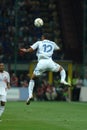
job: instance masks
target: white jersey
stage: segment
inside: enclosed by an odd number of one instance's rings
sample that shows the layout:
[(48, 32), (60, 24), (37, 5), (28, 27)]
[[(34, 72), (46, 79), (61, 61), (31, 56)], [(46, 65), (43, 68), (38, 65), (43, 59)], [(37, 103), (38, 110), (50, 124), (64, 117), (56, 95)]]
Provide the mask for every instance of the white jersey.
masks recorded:
[(2, 74), (0, 71), (0, 95), (6, 95), (7, 82), (8, 83), (10, 83), (10, 77), (8, 72), (7, 71), (3, 71)]
[(55, 50), (56, 50), (60, 49), (58, 45), (56, 45), (56, 43), (52, 41), (48, 40), (44, 40), (42, 41), (38, 41), (31, 46), (31, 48), (35, 49), (33, 50), (37, 49), (37, 54), (36, 54), (38, 58), (38, 60), (43, 59), (53, 58), (52, 57), (54, 49)]

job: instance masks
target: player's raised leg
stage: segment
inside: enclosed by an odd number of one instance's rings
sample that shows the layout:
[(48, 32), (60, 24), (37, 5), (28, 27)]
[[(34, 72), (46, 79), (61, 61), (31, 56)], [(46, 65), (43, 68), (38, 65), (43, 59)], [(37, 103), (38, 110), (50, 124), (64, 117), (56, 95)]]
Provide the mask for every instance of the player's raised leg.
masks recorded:
[(53, 72), (59, 72), (60, 73), (60, 77), (61, 77), (60, 83), (64, 85), (70, 86), (71, 85), (67, 82), (66, 81), (66, 73), (63, 67), (57, 63), (52, 60), (48, 61), (51, 63), (49, 65), (51, 69)]
[(60, 71), (59, 69), (60, 73), (61, 79), (60, 83), (65, 85), (69, 86), (71, 85), (67, 82), (66, 82), (65, 78), (66, 80), (66, 73), (64, 69), (62, 68), (64, 67), (60, 67)]

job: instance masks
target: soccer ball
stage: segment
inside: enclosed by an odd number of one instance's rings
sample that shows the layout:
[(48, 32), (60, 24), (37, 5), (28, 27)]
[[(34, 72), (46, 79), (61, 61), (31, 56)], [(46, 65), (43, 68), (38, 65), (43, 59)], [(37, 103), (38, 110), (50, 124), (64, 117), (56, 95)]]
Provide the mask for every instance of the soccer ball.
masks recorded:
[(34, 21), (34, 25), (37, 27), (39, 27), (43, 26), (44, 23), (42, 19), (40, 18), (36, 18)]

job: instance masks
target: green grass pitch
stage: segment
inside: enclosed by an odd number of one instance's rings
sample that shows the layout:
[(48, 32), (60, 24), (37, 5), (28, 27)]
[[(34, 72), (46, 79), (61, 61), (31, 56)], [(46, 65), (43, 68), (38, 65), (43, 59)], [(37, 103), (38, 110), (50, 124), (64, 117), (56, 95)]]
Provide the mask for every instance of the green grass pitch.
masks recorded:
[(6, 103), (6, 108), (4, 112), (2, 117), (2, 121), (0, 123), (0, 130), (87, 130), (87, 103), (75, 102), (55, 102), (42, 102), (32, 101), (29, 107), (24, 103), (26, 102), (15, 102), (17, 101), (10, 102), (10, 101)]

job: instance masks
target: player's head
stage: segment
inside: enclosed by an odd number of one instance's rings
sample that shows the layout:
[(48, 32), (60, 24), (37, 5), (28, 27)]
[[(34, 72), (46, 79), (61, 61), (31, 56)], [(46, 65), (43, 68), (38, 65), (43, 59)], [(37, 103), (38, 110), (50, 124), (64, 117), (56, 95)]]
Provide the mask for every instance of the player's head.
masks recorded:
[(46, 33), (42, 34), (41, 40), (42, 38), (42, 40), (46, 39), (50, 39), (50, 34), (49, 33)]
[(0, 62), (0, 72), (3, 72), (4, 68), (4, 64), (1, 60)]

